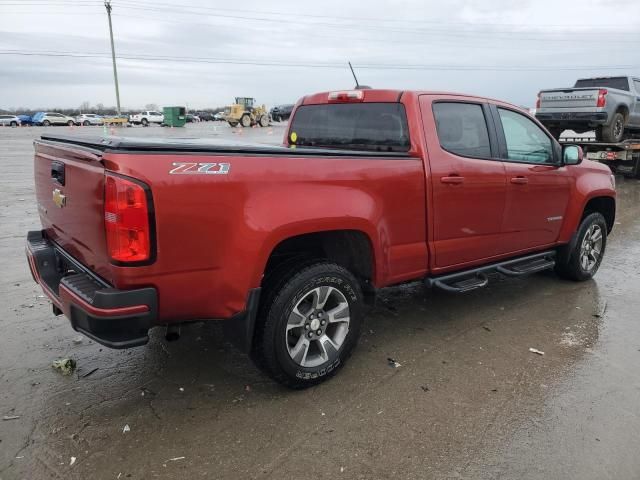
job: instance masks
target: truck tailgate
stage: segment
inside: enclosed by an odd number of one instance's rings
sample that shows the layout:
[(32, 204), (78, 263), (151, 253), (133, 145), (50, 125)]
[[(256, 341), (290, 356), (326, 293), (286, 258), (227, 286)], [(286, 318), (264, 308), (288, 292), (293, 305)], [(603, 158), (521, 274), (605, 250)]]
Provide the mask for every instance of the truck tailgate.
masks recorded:
[(574, 88), (570, 89), (544, 90), (540, 92), (540, 108), (565, 108), (569, 109), (586, 108), (596, 108), (599, 94), (599, 89), (595, 88)]
[(76, 145), (68, 145), (42, 140), (35, 142), (34, 172), (35, 176), (35, 188), (39, 214), (45, 235), (81, 263), (109, 282), (111, 281), (104, 223), (104, 169), (101, 159), (101, 151)]

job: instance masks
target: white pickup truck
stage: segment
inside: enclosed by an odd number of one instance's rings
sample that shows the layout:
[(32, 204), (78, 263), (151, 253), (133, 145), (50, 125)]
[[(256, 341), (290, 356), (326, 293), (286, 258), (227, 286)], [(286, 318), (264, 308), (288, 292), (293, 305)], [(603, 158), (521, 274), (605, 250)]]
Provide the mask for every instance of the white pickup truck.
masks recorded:
[(164, 121), (164, 116), (162, 113), (155, 111), (143, 111), (143, 112), (129, 116), (129, 122), (133, 124), (147, 126), (153, 123), (158, 124), (162, 124)]

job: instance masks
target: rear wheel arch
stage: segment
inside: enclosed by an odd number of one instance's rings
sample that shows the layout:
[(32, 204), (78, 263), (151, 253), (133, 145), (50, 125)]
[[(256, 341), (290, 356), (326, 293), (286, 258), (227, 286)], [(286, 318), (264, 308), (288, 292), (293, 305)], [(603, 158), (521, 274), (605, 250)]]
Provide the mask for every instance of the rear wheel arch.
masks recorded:
[(629, 115), (629, 108), (625, 105), (621, 105), (617, 108), (616, 113), (621, 113), (623, 116), (625, 124), (625, 126), (628, 121)]
[(372, 283), (375, 276), (375, 261), (376, 257), (373, 243), (369, 235), (361, 230), (328, 230), (301, 234), (281, 239), (268, 255), (264, 269), (263, 282), (263, 288), (269, 288), (264, 282), (268, 282), (270, 275), (284, 262), (291, 262), (311, 260), (322, 260), (334, 263), (347, 269), (358, 279), (365, 294), (373, 291)]

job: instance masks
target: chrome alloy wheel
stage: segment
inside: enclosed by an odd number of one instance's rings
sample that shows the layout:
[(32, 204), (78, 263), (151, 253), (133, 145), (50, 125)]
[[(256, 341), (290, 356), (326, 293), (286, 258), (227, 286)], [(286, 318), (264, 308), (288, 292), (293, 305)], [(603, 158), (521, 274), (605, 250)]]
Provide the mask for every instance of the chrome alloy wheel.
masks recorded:
[(293, 309), (287, 321), (286, 334), (286, 341), (288, 352), (292, 360), (300, 366), (310, 368), (318, 366), (336, 357), (340, 348), (344, 342), (349, 330), (350, 314), (349, 304), (344, 294), (336, 288), (329, 286), (323, 286), (312, 289), (302, 296)]
[(600, 225), (593, 224), (589, 228), (582, 241), (580, 252), (580, 265), (586, 272), (590, 272), (598, 263), (602, 253), (603, 241), (603, 235)]

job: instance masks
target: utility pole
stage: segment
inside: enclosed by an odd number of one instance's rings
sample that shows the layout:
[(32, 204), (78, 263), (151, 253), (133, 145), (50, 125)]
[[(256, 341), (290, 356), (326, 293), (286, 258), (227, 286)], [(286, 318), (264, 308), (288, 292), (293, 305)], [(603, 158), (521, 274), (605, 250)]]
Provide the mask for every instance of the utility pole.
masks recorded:
[(111, 0), (105, 0), (105, 6), (108, 16), (111, 46), (113, 67), (114, 78), (116, 95), (117, 107), (117, 112), (118, 116), (121, 115), (121, 111), (119, 89), (117, 72), (115, 52), (112, 24), (111, 15), (112, 6), (111, 5)]

